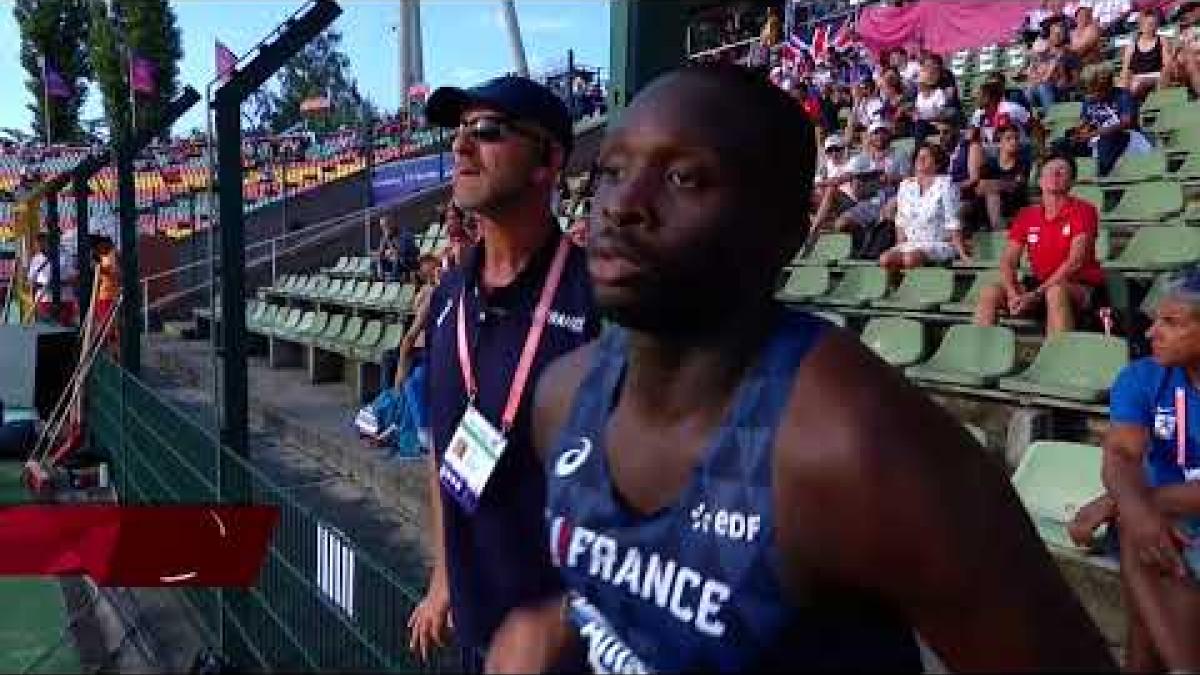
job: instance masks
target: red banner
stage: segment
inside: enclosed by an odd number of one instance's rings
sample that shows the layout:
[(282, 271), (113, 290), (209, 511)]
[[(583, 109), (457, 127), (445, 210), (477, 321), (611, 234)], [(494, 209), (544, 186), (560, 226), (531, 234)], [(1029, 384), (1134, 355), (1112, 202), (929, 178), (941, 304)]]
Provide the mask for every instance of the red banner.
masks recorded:
[(126, 506), (104, 505), (14, 505), (0, 508), (0, 576), (90, 576), (99, 586), (171, 586), (250, 587), (256, 582), (279, 511), (272, 506)]

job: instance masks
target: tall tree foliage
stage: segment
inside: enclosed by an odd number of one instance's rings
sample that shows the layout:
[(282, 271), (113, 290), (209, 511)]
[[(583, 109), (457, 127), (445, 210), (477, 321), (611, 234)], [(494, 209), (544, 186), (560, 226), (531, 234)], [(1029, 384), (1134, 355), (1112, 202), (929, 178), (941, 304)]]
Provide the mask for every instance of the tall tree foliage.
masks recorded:
[(80, 124), (80, 110), (86, 99), (86, 81), (90, 76), (90, 67), (84, 47), (88, 38), (88, 14), (85, 0), (16, 0), (12, 10), (21, 34), (20, 60), (28, 75), (25, 85), (33, 100), (27, 106), (32, 115), (32, 128), (37, 138), (45, 140), (46, 101), (41, 58), (46, 57), (49, 63), (73, 90), (70, 99), (54, 98), (49, 99), (49, 119), (51, 138), (54, 142), (79, 141), (83, 134)]
[(166, 0), (90, 0), (92, 27), (89, 51), (96, 79), (102, 93), (110, 129), (118, 132), (123, 125), (113, 123), (118, 120), (130, 120), (129, 63), (126, 49), (132, 49), (137, 56), (154, 63), (154, 93), (136, 93), (137, 124), (142, 125), (156, 125), (161, 121), (166, 105), (179, 93), (179, 62), (183, 55), (180, 33), (174, 12)]
[[(356, 82), (351, 75), (349, 59), (342, 50), (342, 37), (339, 31), (330, 29), (319, 35), (285, 65), (278, 75), (278, 92), (273, 94), (263, 113), (271, 129), (282, 132), (307, 120), (309, 128), (318, 131), (329, 131), (345, 125), (360, 124), (364, 113), (369, 117), (375, 117), (374, 105), (360, 94)], [(330, 106), (327, 112), (315, 114), (301, 112), (301, 105), (306, 99), (328, 97)]]

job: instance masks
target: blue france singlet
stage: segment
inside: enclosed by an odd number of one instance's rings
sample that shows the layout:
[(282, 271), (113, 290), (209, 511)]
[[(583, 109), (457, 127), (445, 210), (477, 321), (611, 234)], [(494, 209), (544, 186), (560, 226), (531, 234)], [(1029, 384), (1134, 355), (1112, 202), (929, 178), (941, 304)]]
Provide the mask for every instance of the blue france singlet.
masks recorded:
[(605, 432), (626, 367), (626, 333), (612, 327), (598, 339), (593, 362), (576, 395), (569, 419), (546, 462), (550, 550), (571, 597), (569, 613), (593, 670), (612, 672), (769, 669), (921, 669), (921, 660), (911, 630), (881, 608), (846, 596), (793, 604), (781, 584), (772, 485), (772, 463), (775, 432), (791, 392), (796, 370), (828, 324), (810, 315), (782, 310), (762, 355), (740, 383), (728, 416), (710, 441), (677, 502), (645, 516), (625, 508), (611, 481), (605, 453)]

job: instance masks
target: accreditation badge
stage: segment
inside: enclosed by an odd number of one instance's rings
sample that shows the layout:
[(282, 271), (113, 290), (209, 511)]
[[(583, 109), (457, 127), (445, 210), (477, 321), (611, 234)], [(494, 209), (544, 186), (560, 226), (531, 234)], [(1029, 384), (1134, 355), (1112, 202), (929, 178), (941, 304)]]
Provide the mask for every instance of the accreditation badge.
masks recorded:
[(468, 406), (441, 459), (439, 478), (443, 487), (466, 512), (472, 513), (477, 509), (480, 498), (488, 480), (494, 471), (507, 445), (507, 439), (472, 404)]

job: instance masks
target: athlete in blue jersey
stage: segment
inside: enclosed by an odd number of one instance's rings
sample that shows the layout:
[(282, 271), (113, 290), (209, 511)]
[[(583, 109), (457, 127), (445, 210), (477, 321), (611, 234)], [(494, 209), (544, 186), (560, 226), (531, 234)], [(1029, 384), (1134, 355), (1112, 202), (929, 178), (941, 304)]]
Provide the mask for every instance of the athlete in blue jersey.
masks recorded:
[(617, 325), (549, 367), (539, 382), (534, 411), (534, 444), (546, 461), (548, 548), (568, 591), (553, 601), (513, 610), (493, 637), (487, 665), (497, 671), (530, 672), (560, 667), (567, 655), (583, 656), (596, 671), (920, 669), (915, 630), (952, 670), (1112, 669), (1105, 643), (1057, 571), (1005, 478), (958, 423), (863, 347), (855, 336), (777, 305), (772, 296), (780, 270), (806, 236), (804, 198), (811, 189), (815, 149), (811, 124), (787, 94), (734, 68), (706, 66), (668, 74), (639, 94), (602, 145), (587, 258), (598, 304)]
[(1110, 521), (1118, 523), (1119, 558), (1128, 617), (1125, 666), (1129, 672), (1191, 672), (1200, 670), (1200, 544), (1200, 266), (1172, 279), (1157, 307), (1149, 335), (1153, 356), (1130, 363), (1119, 375), (1111, 391), (1111, 425), (1104, 444), (1104, 480), (1108, 492), (1080, 510), (1071, 526), (1071, 535), (1080, 545), (1090, 541), (1099, 524)]

